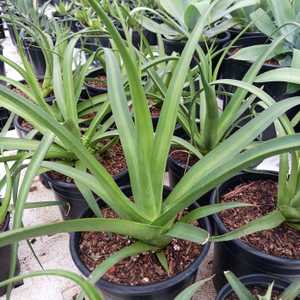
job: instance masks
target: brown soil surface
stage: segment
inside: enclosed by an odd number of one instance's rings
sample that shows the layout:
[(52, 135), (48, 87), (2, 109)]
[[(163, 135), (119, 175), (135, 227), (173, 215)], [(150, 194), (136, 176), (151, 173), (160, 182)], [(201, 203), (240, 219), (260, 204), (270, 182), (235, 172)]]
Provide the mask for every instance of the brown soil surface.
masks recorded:
[(151, 104), (150, 109), (151, 116), (156, 118), (160, 116), (161, 108), (154, 106), (156, 105), (152, 105)]
[[(191, 242), (181, 240), (173, 239), (164, 251), (167, 258), (169, 267), (169, 274), (165, 271), (159, 262), (155, 254), (146, 252), (139, 255), (124, 259), (109, 270), (102, 278), (106, 280), (115, 283), (133, 286), (138, 285), (143, 285), (161, 281), (169, 278), (185, 270), (200, 254), (202, 250), (201, 246)], [(81, 234), (80, 249), (80, 256), (85, 265), (92, 271), (98, 265), (115, 252), (129, 245), (134, 241), (126, 237), (116, 234), (111, 234), (99, 232), (86, 232)], [(101, 209), (105, 218), (117, 218), (117, 215), (109, 208)]]
[[(251, 291), (252, 295), (254, 295), (257, 300), (259, 299), (258, 296), (263, 296), (266, 294), (267, 290), (266, 288), (258, 287), (253, 287), (251, 288), (247, 288)], [(280, 300), (280, 294), (282, 293), (274, 289), (272, 295), (271, 300)], [(227, 299), (224, 300), (241, 300), (236, 296), (237, 295), (232, 293), (232, 294), (225, 298)]]
[[(127, 166), (124, 154), (120, 143), (117, 143), (113, 145), (105, 152), (100, 155), (96, 155), (97, 160), (102, 163), (102, 164), (111, 175), (114, 176), (118, 175), (127, 168)], [(51, 171), (47, 173), (52, 179), (69, 183), (73, 183), (73, 179), (62, 174), (52, 171)]]
[(189, 153), (188, 151), (184, 150), (173, 150), (170, 155), (171, 155), (172, 159), (173, 159), (177, 162), (184, 168), (185, 168), (188, 166), (190, 167), (197, 163), (200, 160), (194, 155)]
[(107, 79), (106, 75), (98, 75), (94, 78), (87, 78), (86, 82), (87, 84), (88, 85), (95, 88), (106, 89), (107, 89)]
[[(238, 201), (248, 203), (255, 205), (254, 207), (231, 209), (218, 214), (228, 230), (234, 230), (251, 221), (266, 215), (274, 210), (275, 208), (277, 197), (277, 183), (271, 180), (260, 180), (240, 184), (219, 199), (222, 202), (227, 202)], [(293, 259), (300, 259), (300, 232), (292, 228), (285, 224), (271, 230), (259, 232), (243, 237), (242, 240), (251, 246), (265, 253), (273, 256), (282, 257)]]

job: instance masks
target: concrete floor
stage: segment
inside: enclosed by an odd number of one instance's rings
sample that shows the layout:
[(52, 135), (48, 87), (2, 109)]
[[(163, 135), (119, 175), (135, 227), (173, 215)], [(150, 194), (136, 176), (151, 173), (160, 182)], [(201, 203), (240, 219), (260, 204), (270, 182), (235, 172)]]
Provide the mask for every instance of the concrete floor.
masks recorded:
[[(22, 286), (14, 289), (11, 299), (16, 300), (72, 300), (74, 296), (78, 293), (78, 288), (71, 282), (60, 278), (48, 277), (39, 277), (41, 278), (27, 279)], [(36, 239), (32, 245), (42, 264), (45, 269), (61, 269), (78, 272), (72, 261), (69, 251), (69, 241), (68, 234), (59, 234), (51, 236), (44, 236)], [(55, 207), (47, 207), (49, 208), (31, 209), (26, 211), (23, 219), (25, 226), (30, 226), (38, 224), (52, 223), (61, 220), (59, 209)], [(41, 270), (32, 253), (25, 242), (20, 242), (19, 257), (21, 264), (22, 273), (28, 273), (34, 271)], [(41, 201), (49, 201), (54, 200), (53, 193), (43, 187), (37, 177), (32, 186), (32, 191), (29, 196), (28, 202)], [(198, 292), (194, 299), (199, 300), (211, 300), (215, 299), (215, 292), (212, 283), (210, 282)], [(205, 278), (211, 275), (212, 257), (212, 250), (199, 271), (199, 278)], [(20, 62), (15, 49), (8, 38), (3, 43), (5, 54), (16, 62)], [(272, 158), (260, 164), (259, 169), (269, 169), (273, 170), (278, 168), (278, 158)], [(16, 80), (22, 79), (13, 70), (7, 68), (8, 76)], [(10, 135), (15, 136), (15, 132), (10, 132)], [(6, 299), (1, 296), (0, 300)]]

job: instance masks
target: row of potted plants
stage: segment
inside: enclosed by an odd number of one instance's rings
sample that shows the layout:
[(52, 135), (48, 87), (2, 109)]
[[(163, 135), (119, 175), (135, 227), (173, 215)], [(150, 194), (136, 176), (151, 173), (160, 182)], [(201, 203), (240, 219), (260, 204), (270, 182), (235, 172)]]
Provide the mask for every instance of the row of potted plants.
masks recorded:
[[(13, 25), (17, 44), (23, 67), (0, 55), (0, 59), (22, 75), (25, 81), (19, 82), (7, 77), (0, 77), (9, 85), (0, 89), (0, 105), (17, 115), (15, 122), (20, 138), (5, 137), (13, 115), (2, 131), (0, 139), (2, 154), (1, 161), (5, 163), (6, 173), (0, 183), (7, 190), (1, 206), (3, 225), (11, 208), (14, 213), (11, 231), (4, 225), (0, 238), (0, 247), (6, 247), (11, 254), (9, 276), (16, 274), (18, 241), (41, 235), (70, 232), (70, 249), (75, 264), (89, 280), (80, 283), (86, 298), (100, 299), (98, 293), (90, 285), (95, 284), (103, 293), (114, 299), (173, 299), (195, 280), (196, 274), (214, 241), (214, 285), (220, 291), (226, 282), (223, 272), (230, 269), (239, 276), (254, 273), (264, 273), (291, 281), (299, 278), (300, 269), (299, 256), (299, 137), (295, 132), (298, 118), (297, 109), (300, 103), (296, 88), (299, 81), (295, 65), (264, 72), (265, 63), (275, 56), (293, 53), (293, 61), (297, 60), (297, 51), (284, 46), (286, 52), (278, 52), (291, 34), (296, 40), (299, 24), (294, 19), (299, 5), (294, 1), (284, 1), (286, 15), (279, 17), (276, 1), (244, 1), (200, 1), (196, 3), (161, 1), (153, 7), (141, 2), (123, 6), (116, 3), (89, 1), (83, 4), (101, 23), (110, 42), (110, 47), (101, 47), (96, 51), (87, 50), (82, 41), (90, 29), (82, 29), (74, 35), (63, 26), (55, 26), (55, 38), (30, 21), (16, 18)], [(247, 9), (253, 9), (251, 24), (261, 28), (255, 15), (273, 13), (270, 19), (281, 31), (276, 31), (268, 47), (235, 50), (233, 46), (247, 36), (246, 29), (233, 31), (236, 37), (219, 43), (219, 35), (237, 24), (237, 18), (225, 19), (229, 13), (239, 16)], [(28, 228), (22, 226), (23, 209), (59, 204), (65, 220), (59, 223), (40, 225)], [(32, 35), (38, 48), (42, 51), (45, 63), (44, 77), (37, 76), (18, 32), (18, 27)], [(36, 203), (34, 207), (26, 202), (32, 180), (39, 173), (43, 183), (54, 190), (57, 199), (56, 203)], [(280, 174), (251, 170), (261, 160), (280, 153)], [(148, 31), (157, 33), (158, 47), (150, 46), (143, 32), (139, 30), (139, 43), (135, 43), (128, 22), (133, 19)], [(275, 81), (285, 82), (284, 90), (278, 97), (260, 84)], [(231, 61), (243, 70), (242, 78), (227, 76), (223, 68), (230, 68)], [(246, 67), (233, 59), (261, 48), (254, 61), (246, 60)], [(66, 272), (54, 270), (47, 274), (66, 277), (78, 283), (78, 277)], [(167, 51), (166, 39), (171, 36), (181, 45), (178, 49)], [(81, 52), (88, 53), (86, 61), (76, 59), (75, 50), (79, 44)], [(13, 282), (24, 277), (20, 276), (6, 281), (9, 297)], [(273, 123), (276, 133), (260, 137)], [(164, 179), (167, 168), (172, 186), (166, 188)], [(26, 167), (25, 178), (20, 181), (20, 171)], [(189, 296), (194, 288), (190, 288), (182, 293)], [(293, 115), (288, 118), (285, 113), (292, 110)], [(293, 287), (293, 297), (297, 297), (297, 289)], [(13, 155), (6, 151), (16, 151)]]

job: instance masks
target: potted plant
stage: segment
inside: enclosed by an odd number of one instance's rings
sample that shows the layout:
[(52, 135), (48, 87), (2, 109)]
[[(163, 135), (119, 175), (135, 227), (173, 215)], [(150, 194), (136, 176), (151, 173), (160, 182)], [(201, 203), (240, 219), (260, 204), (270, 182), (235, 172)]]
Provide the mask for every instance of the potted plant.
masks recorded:
[(46, 42), (41, 40), (41, 32), (48, 32), (50, 35), (53, 31), (54, 25), (49, 19), (45, 13), (48, 3), (46, 3), (42, 6), (38, 7), (32, 2), (16, 1), (16, 4), (13, 3), (9, 5), (4, 16), (4, 19), (11, 23), (11, 30), (14, 35), (13, 38), (16, 42), (16, 46), (20, 49), (20, 43), (24, 45), (26, 55), (34, 67), (37, 76), (42, 77), (45, 75), (47, 55), (40, 47), (41, 42)]
[(268, 300), (278, 297), (283, 300), (292, 300), (299, 299), (298, 295), (300, 295), (299, 284), (299, 280), (291, 284), (281, 279), (267, 275), (257, 274), (248, 275), (240, 278), (237, 278), (233, 273), (228, 271), (229, 272), (225, 272), (225, 276), (228, 282), (219, 292), (215, 300), (246, 299), (253, 300), (259, 297)]
[[(186, 43), (186, 39), (192, 31), (198, 19), (203, 17), (208, 7), (213, 1), (202, 1), (198, 3), (191, 1), (184, 1), (180, 0), (176, 1), (163, 0), (158, 2), (159, 6), (159, 10), (153, 10), (150, 8), (137, 8), (135, 12), (139, 12), (142, 10), (146, 13), (150, 13), (156, 18), (149, 19), (146, 15), (138, 18), (142, 26), (143, 26), (150, 31), (164, 36), (164, 42), (166, 53), (170, 54), (174, 51), (178, 53), (181, 53)], [(229, 14), (239, 9), (257, 4), (259, 2), (255, 0), (244, 3), (238, 3), (238, 1), (228, 1), (225, 5), (220, 3), (214, 8), (214, 13), (208, 21), (199, 41), (200, 46), (205, 50), (214, 47), (221, 49), (230, 39), (230, 34), (226, 31), (230, 28), (239, 23), (232, 18), (226, 18)]]
[[(67, 112), (67, 104), (70, 110), (74, 111), (72, 130), (76, 130), (78, 135), (94, 155), (102, 162), (115, 178), (119, 185), (126, 185), (129, 181), (126, 163), (120, 143), (116, 132), (114, 129), (114, 120), (110, 113), (110, 105), (107, 101), (107, 95), (95, 98), (81, 99), (82, 90), (84, 85), (85, 77), (93, 60), (93, 56), (83, 65), (74, 71), (72, 70), (73, 57), (69, 58), (73, 53), (78, 37), (69, 42), (65, 41), (65, 46), (63, 43), (65, 36), (58, 33), (57, 38), (57, 45), (53, 47), (52, 57), (49, 60), (53, 69), (50, 74), (52, 78), (46, 82), (51, 83), (51, 88), (53, 93), (52, 102), (48, 103), (43, 96), (47, 90), (44, 86), (45, 82), (41, 87), (30, 66), (23, 54), (25, 65), (24, 69), (16, 65), (8, 59), (3, 57), (2, 58), (24, 76), (27, 84), (16, 82), (4, 76), (3, 79), (15, 85), (23, 94), (17, 94), (11, 90), (10, 93), (13, 97), (20, 97), (30, 103), (34, 103), (42, 109), (44, 113), (55, 118), (57, 122), (65, 121), (70, 123), (70, 112)], [(64, 201), (65, 205), (60, 207), (65, 218), (72, 218), (78, 216), (86, 206), (85, 197), (93, 199), (93, 195), (83, 188), (78, 189), (73, 180), (64, 176), (53, 172), (40, 175), (43, 183), (53, 189), (57, 200)], [(26, 124), (30, 125), (33, 130), (21, 139), (16, 139), (12, 138), (3, 148), (7, 148), (15, 142), (15, 150), (21, 149), (28, 150), (38, 146), (38, 142), (27, 140), (38, 132), (41, 139), (42, 132), (48, 129), (46, 125), (36, 122), (32, 122), (28, 119), (21, 116), (15, 120), (26, 120)], [(70, 165), (77, 165), (77, 158), (70, 152), (66, 144), (58, 142), (53, 146), (58, 150), (56, 155), (51, 155), (51, 160), (63, 161)], [(73, 92), (71, 97), (63, 91), (68, 87)], [(67, 67), (69, 72), (67, 77)]]
[[(115, 27), (98, 2), (90, 0), (91, 5), (106, 25), (123, 59), (127, 73), (133, 107), (134, 117), (130, 113), (118, 62), (110, 49), (105, 49), (106, 66), (108, 81), (108, 95), (125, 154), (130, 176), (130, 188), (125, 195), (109, 174), (82, 143), (76, 132), (68, 122), (64, 124), (56, 121), (54, 117), (44, 114), (41, 108), (19, 97), (13, 97), (6, 88), (0, 91), (0, 102), (19, 114), (27, 117), (30, 121), (46, 125), (43, 131), (47, 135), (52, 134), (66, 145), (78, 158), (87, 172), (56, 162), (43, 162), (40, 167), (54, 170), (72, 177), (100, 197), (98, 211), (93, 201), (89, 203), (97, 217), (91, 217), (90, 212), (86, 211), (86, 218), (14, 230), (0, 235), (0, 246), (38, 235), (60, 232), (77, 232), (72, 238), (71, 248), (78, 250), (73, 255), (80, 261), (80, 239), (82, 247), (85, 240), (78, 238), (79, 233), (108, 232), (125, 236), (125, 247), (118, 250), (95, 269), (90, 278), (91, 282), (97, 282), (105, 292), (123, 299), (134, 293), (135, 297), (154, 297), (159, 294), (160, 299), (172, 299), (186, 285), (193, 281), (197, 269), (208, 249), (209, 229), (205, 217), (220, 210), (232, 207), (232, 204), (195, 208), (193, 205), (202, 195), (240, 170), (265, 157), (300, 147), (299, 140), (296, 136), (289, 136), (266, 142), (249, 149), (246, 148), (258, 134), (287, 110), (300, 102), (294, 99), (275, 104), (233, 135), (204, 157), (191, 169), (169, 195), (163, 200), (165, 166), (167, 161), (171, 141), (177, 118), (177, 111), (190, 62), (206, 22), (202, 20), (197, 24), (180, 59), (163, 103), (160, 119), (155, 134), (152, 128), (151, 116), (135, 56), (129, 50)], [(151, 276), (142, 275), (145, 284), (134, 286), (124, 286), (105, 280), (98, 280), (114, 265), (124, 258), (146, 253), (151, 256), (154, 251), (156, 261), (166, 280), (151, 283)], [(185, 269), (174, 274), (166, 250), (169, 245), (184, 238), (192, 248), (199, 247), (197, 253)], [(208, 17), (216, 2), (209, 7), (204, 19)], [(175, 275), (169, 278), (167, 269)], [(101, 211), (104, 216), (100, 217)]]
[[(259, 72), (263, 73), (267, 71), (279, 69), (283, 67), (293, 67), (297, 68), (297, 58), (299, 55), (298, 43), (299, 25), (297, 25), (297, 16), (299, 12), (299, 7), (296, 1), (291, 1), (287, 0), (281, 1), (273, 0), (267, 2), (264, 7), (259, 8), (250, 14), (253, 23), (264, 36), (253, 39), (246, 37), (238, 40), (234, 47), (230, 52), (230, 57), (227, 58), (224, 63), (221, 76), (224, 78), (241, 79), (250, 67), (252, 62), (256, 61), (260, 54), (267, 50), (270, 42), (280, 36), (285, 36), (282, 42), (269, 56)], [(272, 96), (276, 100), (282, 100), (289, 94), (300, 91), (283, 82), (269, 82), (264, 85), (264, 90)], [(283, 16), (278, 14), (279, 7), (283, 8)]]
[[(240, 127), (245, 124), (245, 117), (249, 120), (255, 115), (250, 113), (258, 96), (264, 108), (268, 107), (275, 102), (268, 94), (256, 87), (249, 84), (255, 80), (257, 74), (264, 62), (266, 58), (280, 43), (283, 38), (279, 38), (269, 46), (269, 48), (250, 68), (244, 76), (243, 81), (233, 80), (217, 80), (219, 68), (226, 53), (224, 50), (223, 56), (214, 70), (212, 67), (211, 54), (202, 55), (201, 65), (195, 69), (194, 75), (199, 82), (197, 86), (203, 86), (202, 90), (197, 90), (193, 82), (190, 84), (191, 90), (187, 100), (180, 108), (178, 119), (183, 131), (183, 136), (174, 138), (175, 144), (169, 158), (169, 175), (172, 186), (176, 185), (181, 178), (190, 168), (194, 164), (201, 159), (225, 140)], [(222, 111), (220, 108), (220, 99), (225, 95), (230, 99), (229, 103)], [(231, 95), (224, 93), (228, 86), (236, 89)], [(207, 200), (209, 202), (210, 196), (208, 193)], [(186, 144), (187, 139), (190, 143)]]
[[(300, 262), (297, 250), (299, 238), (299, 222), (298, 217), (299, 213), (298, 196), (299, 191), (297, 181), (299, 174), (299, 152), (291, 152), (291, 166), (289, 170), (288, 154), (281, 156), (279, 173), (264, 171), (247, 171), (226, 181), (215, 190), (212, 196), (211, 203), (223, 203), (235, 201), (248, 203), (254, 206), (241, 211), (233, 210), (227, 213), (222, 213), (213, 217), (216, 231), (220, 236), (213, 239), (221, 243), (215, 244), (214, 261), (215, 282), (220, 286), (223, 280), (222, 272), (230, 267), (238, 276), (258, 272), (275, 275), (280, 278), (284, 278), (291, 281), (300, 277)], [(294, 132), (290, 124), (287, 132)]]

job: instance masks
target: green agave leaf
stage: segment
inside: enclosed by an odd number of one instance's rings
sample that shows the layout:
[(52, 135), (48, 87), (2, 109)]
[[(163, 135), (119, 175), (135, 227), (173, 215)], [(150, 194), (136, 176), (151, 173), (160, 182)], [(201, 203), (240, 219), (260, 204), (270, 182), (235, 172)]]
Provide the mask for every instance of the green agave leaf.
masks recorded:
[(174, 300), (190, 300), (197, 291), (204, 285), (213, 278), (213, 276), (206, 279), (201, 280), (193, 284), (187, 288), (179, 294), (176, 296)]
[[(149, 162), (145, 164), (143, 168), (138, 167), (140, 163), (145, 161), (137, 159), (140, 155), (140, 151), (139, 142), (143, 142), (136, 136), (136, 127), (135, 127), (129, 110), (125, 92), (122, 84), (122, 80), (119, 67), (115, 58), (111, 50), (105, 49), (105, 53), (106, 63), (108, 68), (107, 72), (108, 80), (108, 88), (109, 92), (108, 95), (115, 118), (115, 121), (119, 131), (121, 143), (122, 143), (129, 171), (134, 199), (142, 213), (145, 217), (151, 219), (156, 216), (160, 208), (161, 197), (154, 198), (150, 173)], [(146, 202), (145, 199), (149, 199)]]
[(280, 68), (278, 69), (272, 70), (264, 73), (258, 76), (255, 80), (255, 82), (261, 82), (259, 83), (268, 82), (275, 82), (273, 81), (292, 83), (296, 84), (300, 84), (300, 80), (299, 69), (297, 68)]
[[(171, 221), (178, 212), (189, 206), (203, 195), (218, 185), (235, 175), (243, 169), (246, 169), (252, 165), (256, 161), (275, 155), (290, 151), (298, 150), (300, 143), (298, 135), (284, 137), (258, 144), (248, 150), (234, 156), (230, 160), (214, 166), (211, 165), (212, 161), (206, 161), (205, 164), (200, 166), (200, 162), (191, 169), (177, 185), (169, 196), (165, 201), (165, 206), (164, 211), (159, 219), (158, 219), (152, 224), (166, 224), (166, 222)], [(211, 154), (208, 154), (201, 160), (202, 162), (208, 158)], [(208, 166), (208, 169), (204, 170), (204, 166)], [(215, 162), (217, 156), (213, 156)]]
[(169, 14), (183, 27), (185, 27), (184, 18), (185, 20), (184, 14), (187, 8), (191, 1), (189, 0), (159, 0), (159, 3), (162, 8)]
[(164, 173), (171, 141), (177, 118), (177, 114), (180, 100), (191, 60), (195, 50), (198, 46), (198, 40), (202, 33), (205, 27), (206, 21), (216, 2), (214, 0), (204, 17), (200, 19), (187, 42), (180, 59), (176, 66), (176, 68), (171, 80), (170, 84), (165, 97), (156, 131), (153, 151), (151, 159), (151, 162), (153, 162), (152, 171), (155, 176), (153, 176), (153, 185), (156, 189), (155, 197), (159, 197), (162, 194)]
[(268, 36), (270, 36), (274, 35), (273, 37), (277, 38), (281, 35), (277, 33), (276, 32), (276, 27), (273, 21), (269, 16), (267, 12), (261, 8), (260, 8), (255, 11), (256, 12), (251, 13), (250, 17), (253, 21), (258, 30)]
[(184, 148), (195, 155), (196, 155), (200, 160), (203, 156), (199, 150), (191, 144), (185, 140), (179, 137), (175, 136), (172, 138), (172, 142), (176, 145), (182, 146)]
[(193, 30), (195, 26), (201, 17), (205, 15), (206, 12), (209, 8), (210, 4), (210, 0), (202, 0), (204, 1), (196, 2), (191, 2), (191, 4), (187, 6), (185, 11), (184, 12), (184, 22), (188, 28), (189, 30)]
[(45, 112), (39, 107), (16, 95), (12, 95), (4, 86), (0, 91), (0, 104), (12, 111), (17, 113), (25, 119), (34, 124), (38, 124), (42, 131), (52, 131), (58, 139), (63, 143), (65, 147), (75, 154), (83, 163), (97, 178), (99, 196), (103, 199), (113, 199), (116, 206), (120, 205), (120, 209), (117, 209), (120, 216), (125, 216), (133, 220), (145, 220), (137, 211), (134, 204), (128, 201), (127, 197), (123, 194), (111, 176), (106, 170), (96, 159), (80, 142), (72, 133)]
[(298, 296), (300, 295), (300, 281), (298, 280), (296, 280), (284, 291), (280, 297), (283, 300), (293, 300)]
[(240, 300), (255, 300), (255, 298), (251, 293), (243, 284), (235, 275), (235, 274), (229, 271), (225, 271), (224, 274), (228, 282)]
[(293, 35), (288, 34), (294, 29), (293, 26), (283, 26), (287, 23), (294, 22), (295, 18), (296, 17), (295, 12), (292, 7), (291, 1), (287, 0), (270, 0), (268, 4), (271, 10), (276, 23), (279, 28), (280, 26), (280, 31), (282, 35), (286, 35), (286, 38), (289, 42), (293, 43)]
[(13, 184), (10, 170), (6, 163), (5, 162), (6, 180), (6, 188), (4, 197), (1, 202), (0, 209), (0, 224), (3, 224), (7, 215), (9, 206), (11, 200)]
[[(139, 242), (134, 243), (134, 244), (124, 248), (116, 252), (109, 257), (103, 262), (95, 268), (95, 269), (89, 276), (89, 282), (93, 284), (94, 284), (112, 267), (119, 262), (128, 257), (134, 256), (148, 251), (153, 251), (157, 249), (158, 248)], [(82, 300), (83, 298), (83, 293), (82, 293), (78, 296), (77, 300)]]
[(115, 220), (117, 219), (88, 218), (75, 220), (53, 223), (55, 224), (38, 225), (30, 227), (14, 229), (0, 234), (0, 246), (10, 245), (19, 241), (43, 235), (50, 235), (58, 233), (73, 232), (83, 232), (87, 231), (96, 232), (100, 231), (107, 232), (116, 233), (127, 236), (131, 236), (141, 241), (145, 240), (149, 241), (149, 244), (154, 243), (155, 241), (161, 242), (156, 238), (160, 237), (161, 227), (139, 223), (121, 219)]
[[(22, 218), (25, 207), (25, 205), (30, 189), (32, 182), (38, 171), (40, 167), (41, 163), (44, 159), (54, 139), (54, 134), (50, 133), (45, 135), (39, 145), (36, 152), (34, 153), (25, 173), (15, 205), (14, 215), (13, 222), (13, 229), (21, 228), (22, 224)], [(10, 277), (14, 276), (16, 270), (18, 243), (14, 243), (12, 246), (10, 261)], [(7, 295), (11, 294), (12, 285), (10, 283), (7, 290)]]
[(174, 224), (174, 225), (167, 233), (166, 235), (175, 238), (187, 240), (194, 242), (198, 244), (202, 244), (202, 245), (208, 242), (209, 238), (209, 234), (207, 231), (195, 226), (188, 224), (180, 222), (178, 222)]
[(272, 212), (265, 216), (261, 217), (242, 226), (238, 229), (225, 234), (219, 236), (215, 236), (211, 237), (211, 240), (215, 242), (223, 242), (240, 238), (246, 235), (261, 231), (268, 230), (275, 228), (282, 224), (285, 220), (284, 216), (282, 215), (280, 211), (276, 210), (276, 211)]
[(233, 202), (231, 203), (220, 203), (208, 205), (203, 206), (199, 208), (193, 210), (181, 219), (182, 222), (190, 223), (196, 220), (215, 214), (219, 213), (225, 210), (230, 209), (241, 207), (247, 207), (252, 206), (246, 203)]
[(270, 284), (265, 295), (263, 296), (259, 296), (259, 300), (271, 300), (273, 290), (274, 284), (274, 282), (272, 282), (271, 286)]
[[(251, 46), (244, 48), (240, 49), (238, 52), (231, 56), (232, 59), (243, 61), (249, 61), (254, 62), (258, 60), (262, 55), (262, 54), (267, 52), (270, 47), (269, 45), (254, 45), (256, 46)], [(275, 56), (283, 54), (290, 52), (290, 50), (285, 48), (282, 46), (283, 47), (278, 47), (272, 52), (267, 56), (266, 60), (270, 59)]]

